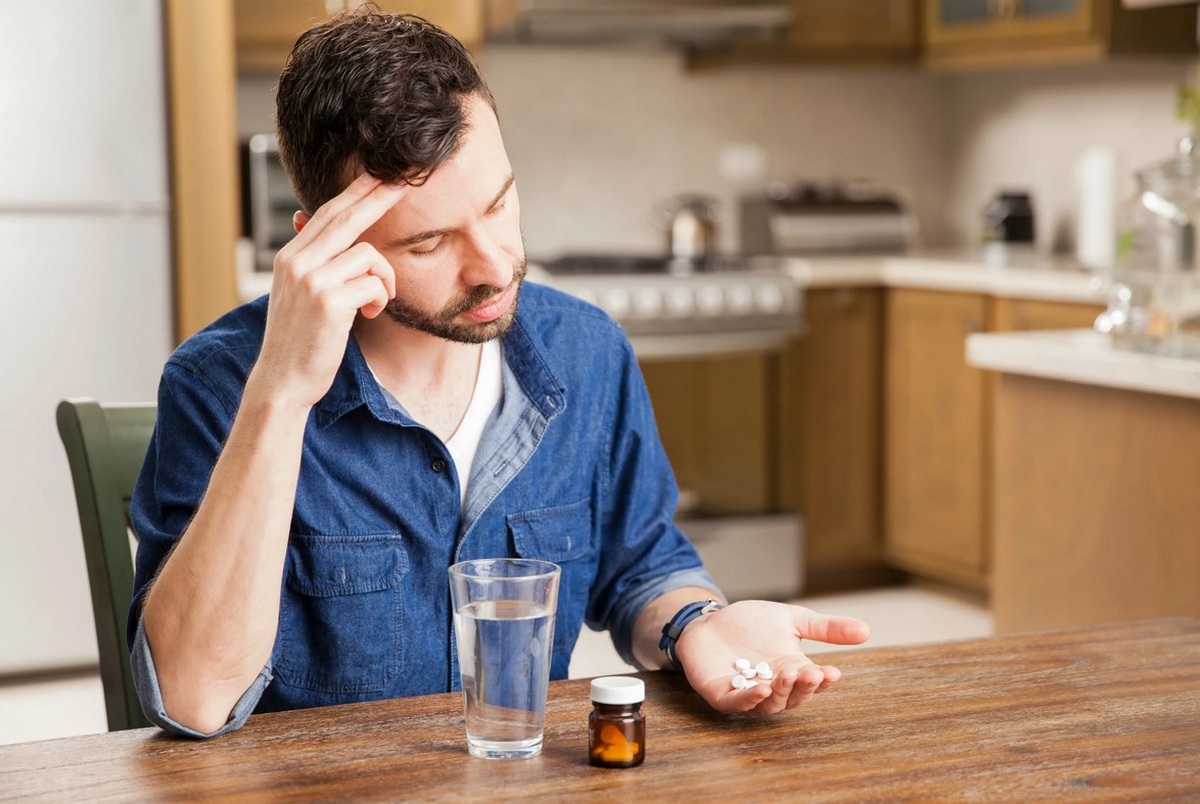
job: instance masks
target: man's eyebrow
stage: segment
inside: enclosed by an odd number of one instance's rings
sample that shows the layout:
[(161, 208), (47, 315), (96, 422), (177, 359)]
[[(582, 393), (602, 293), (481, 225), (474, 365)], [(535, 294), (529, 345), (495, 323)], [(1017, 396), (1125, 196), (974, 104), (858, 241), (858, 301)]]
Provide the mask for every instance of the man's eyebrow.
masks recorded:
[(511, 172), (500, 190), (494, 198), (488, 208), (489, 211), (497, 206), (513, 184), (515, 180), (515, 172)]
[[(427, 240), (453, 233), (457, 229), (451, 228), (424, 231), (391, 241), (386, 246), (391, 249), (399, 249), (411, 246)], [(494, 209), (509, 190), (515, 181), (515, 173), (510, 173), (500, 190), (488, 206), (488, 210)]]

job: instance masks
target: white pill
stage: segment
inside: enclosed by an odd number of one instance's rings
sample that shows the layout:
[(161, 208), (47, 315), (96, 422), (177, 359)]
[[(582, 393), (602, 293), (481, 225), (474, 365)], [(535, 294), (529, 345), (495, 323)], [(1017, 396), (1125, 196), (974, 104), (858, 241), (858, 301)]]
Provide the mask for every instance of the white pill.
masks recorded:
[(736, 689), (744, 689), (750, 682), (746, 678), (739, 674), (732, 677), (732, 686)]
[(745, 688), (749, 689), (758, 686), (759, 682), (756, 680), (750, 680), (746, 682)]
[(767, 662), (763, 661), (758, 663), (755, 667), (757, 674), (760, 678), (769, 679), (773, 677), (773, 671)]
[(744, 658), (740, 658), (736, 660), (735, 664), (736, 670), (743, 671), (751, 667), (751, 664), (749, 660)]
[(752, 667), (741, 670), (741, 675), (748, 679), (752, 679), (756, 678), (758, 674), (756, 669)]

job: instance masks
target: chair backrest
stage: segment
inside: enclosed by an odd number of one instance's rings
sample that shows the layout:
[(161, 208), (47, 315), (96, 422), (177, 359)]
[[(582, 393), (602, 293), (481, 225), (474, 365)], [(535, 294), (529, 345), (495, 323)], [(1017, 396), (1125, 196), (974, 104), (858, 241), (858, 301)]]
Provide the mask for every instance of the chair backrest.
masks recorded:
[(129, 539), (129, 501), (152, 434), (156, 416), (155, 404), (102, 405), (91, 399), (69, 399), (58, 404), (57, 425), (70, 464), (83, 539), (97, 637), (108, 724), (111, 731), (151, 725), (143, 714), (133, 685), (126, 642), (126, 620), (133, 590), (133, 564)]

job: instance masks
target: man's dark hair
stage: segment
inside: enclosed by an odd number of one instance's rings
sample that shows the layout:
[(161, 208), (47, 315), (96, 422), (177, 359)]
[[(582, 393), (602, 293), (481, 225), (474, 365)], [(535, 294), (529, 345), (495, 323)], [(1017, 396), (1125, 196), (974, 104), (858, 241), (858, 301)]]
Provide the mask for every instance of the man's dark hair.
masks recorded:
[(458, 40), (439, 27), (415, 15), (386, 15), (372, 9), (338, 15), (301, 34), (289, 56), (278, 83), (276, 119), (280, 156), (301, 206), (310, 213), (341, 192), (362, 169), (385, 182), (422, 183), (435, 168), (457, 151), (466, 125), (464, 108), (471, 94), (485, 99), (495, 110), (495, 102), (470, 54)]

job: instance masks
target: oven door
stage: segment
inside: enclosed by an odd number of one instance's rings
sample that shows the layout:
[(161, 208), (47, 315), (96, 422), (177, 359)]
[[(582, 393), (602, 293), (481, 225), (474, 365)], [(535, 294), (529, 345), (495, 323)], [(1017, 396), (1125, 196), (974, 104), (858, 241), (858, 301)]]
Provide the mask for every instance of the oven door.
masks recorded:
[(780, 511), (776, 498), (772, 446), (775, 442), (776, 350), (765, 350), (741, 354), (686, 358), (640, 357), (640, 364), (651, 396), (662, 441), (682, 490), (678, 523), (697, 548), (715, 581), (730, 599), (787, 599), (799, 595), (804, 585), (802, 518), (795, 512)]

